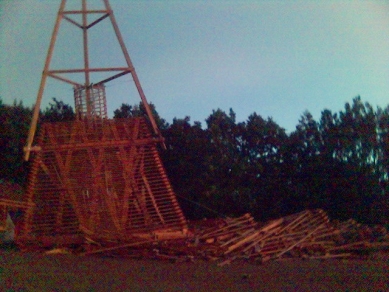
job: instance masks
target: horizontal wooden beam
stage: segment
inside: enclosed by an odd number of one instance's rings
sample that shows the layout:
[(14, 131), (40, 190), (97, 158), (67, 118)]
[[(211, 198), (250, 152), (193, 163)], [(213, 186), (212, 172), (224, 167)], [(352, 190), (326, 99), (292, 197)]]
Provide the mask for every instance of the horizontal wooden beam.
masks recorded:
[(153, 138), (134, 140), (118, 140), (102, 141), (80, 142), (58, 145), (43, 145), (39, 147), (35, 147), (36, 151), (42, 150), (42, 151), (65, 150), (85, 149), (96, 148), (102, 148), (120, 146), (132, 146), (130, 145), (139, 146), (160, 143), (162, 138), (156, 137), (158, 138)]

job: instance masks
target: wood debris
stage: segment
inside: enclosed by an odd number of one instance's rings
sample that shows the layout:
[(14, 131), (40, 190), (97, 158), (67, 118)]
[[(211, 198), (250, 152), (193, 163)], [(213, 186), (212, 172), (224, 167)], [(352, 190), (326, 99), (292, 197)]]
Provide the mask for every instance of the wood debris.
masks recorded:
[[(217, 252), (222, 261), (219, 265), (225, 265), (236, 259), (247, 259), (264, 262), (288, 257), (311, 258), (343, 258), (358, 255), (379, 249), (389, 248), (389, 239), (386, 229), (382, 226), (377, 226), (373, 228), (350, 221), (337, 224), (331, 223), (325, 211), (320, 210), (308, 210), (268, 222), (264, 224), (259, 224), (249, 219), (248, 215), (244, 216), (245, 220), (238, 218), (226, 223), (219, 231), (213, 229), (212, 233), (206, 231), (199, 238), (207, 241), (211, 237), (213, 242), (219, 243)], [(229, 238), (215, 236), (225, 230), (228, 230)]]
[[(187, 239), (186, 244), (181, 243), (175, 248), (165, 248), (161, 246), (158, 250), (159, 255), (166, 253), (169, 257), (189, 255), (193, 258), (201, 258), (211, 260), (220, 260), (219, 265), (223, 266), (237, 259), (243, 259), (264, 262), (289, 258), (309, 258), (313, 259), (344, 258), (358, 256), (378, 250), (389, 249), (389, 239), (386, 228), (382, 226), (371, 227), (359, 224), (352, 220), (340, 223), (330, 222), (327, 214), (322, 210), (308, 210), (261, 224), (255, 221), (249, 213), (237, 218), (232, 218), (212, 220), (192, 226), (193, 236)], [(170, 241), (170, 246), (175, 245)]]
[(227, 265), (235, 260), (242, 259), (262, 263), (272, 260), (279, 260), (291, 258), (318, 259), (360, 257), (376, 251), (389, 250), (389, 236), (386, 228), (382, 225), (370, 226), (360, 224), (353, 220), (349, 220), (342, 222), (331, 222), (327, 214), (321, 209), (306, 211), (262, 223), (256, 222), (249, 213), (237, 218), (213, 219), (194, 222), (189, 222), (189, 229), (185, 236), (166, 236), (171, 233), (146, 237), (133, 236), (133, 240), (121, 243), (115, 242), (98, 242), (86, 237), (80, 255), (100, 255), (116, 257), (147, 258), (176, 262), (191, 261), (198, 259), (218, 261), (219, 266)]

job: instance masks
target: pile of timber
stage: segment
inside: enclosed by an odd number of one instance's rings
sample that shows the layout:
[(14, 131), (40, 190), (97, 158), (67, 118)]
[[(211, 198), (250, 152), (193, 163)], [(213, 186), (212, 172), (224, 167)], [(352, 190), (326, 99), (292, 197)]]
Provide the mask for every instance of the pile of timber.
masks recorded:
[(342, 222), (331, 222), (324, 210), (308, 210), (264, 223), (257, 223), (249, 213), (237, 218), (204, 220), (191, 225), (187, 238), (141, 241), (130, 244), (92, 249), (83, 254), (91, 254), (102, 253), (106, 255), (162, 259), (176, 261), (184, 261), (197, 259), (218, 260), (221, 266), (227, 264), (236, 259), (242, 259), (263, 262), (280, 259), (291, 258), (344, 258), (365, 255), (373, 251), (389, 249), (389, 236), (386, 229), (382, 226), (376, 226), (372, 227), (359, 224), (353, 220)]
[(359, 256), (370, 252), (389, 248), (389, 237), (386, 229), (382, 226), (371, 227), (359, 224), (353, 220), (339, 223), (331, 223), (326, 213), (320, 210), (310, 210), (273, 220), (264, 224), (255, 223), (250, 215), (228, 220), (225, 225), (217, 230), (206, 231), (197, 238), (206, 242), (218, 243), (218, 254), (222, 256), (223, 260), (220, 265), (228, 264), (235, 259), (241, 258), (264, 262), (277, 259), (294, 257), (303, 258), (341, 258)]

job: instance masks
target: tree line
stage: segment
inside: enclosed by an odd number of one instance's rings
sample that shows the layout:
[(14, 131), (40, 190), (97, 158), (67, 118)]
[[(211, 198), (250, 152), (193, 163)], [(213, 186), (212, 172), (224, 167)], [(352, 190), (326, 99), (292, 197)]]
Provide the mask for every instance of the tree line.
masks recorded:
[[(195, 219), (225, 216), (236, 216), (249, 212), (258, 220), (263, 221), (311, 208), (322, 208), (334, 219), (344, 220), (352, 218), (365, 223), (388, 223), (389, 211), (389, 107), (375, 109), (368, 103), (357, 97), (345, 104), (343, 111), (335, 113), (327, 109), (323, 110), (318, 121), (307, 111), (302, 114), (294, 132), (288, 133), (271, 118), (264, 118), (254, 112), (244, 122), (237, 122), (234, 111), (213, 110), (206, 120), (204, 126), (199, 122), (191, 122), (189, 117), (176, 119), (170, 124), (160, 117), (152, 104), (152, 111), (164, 138), (167, 149), (160, 151), (163, 162), (184, 213), (188, 219)], [(23, 151), (33, 110), (20, 103), (6, 105), (0, 100), (0, 160), (1, 166), (0, 179), (13, 181), (23, 185), (27, 180), (28, 165), (23, 160)], [(55, 99), (40, 115), (40, 122), (73, 120), (75, 116), (72, 107)], [(131, 106), (123, 103), (114, 113), (114, 119), (146, 115), (142, 103)]]

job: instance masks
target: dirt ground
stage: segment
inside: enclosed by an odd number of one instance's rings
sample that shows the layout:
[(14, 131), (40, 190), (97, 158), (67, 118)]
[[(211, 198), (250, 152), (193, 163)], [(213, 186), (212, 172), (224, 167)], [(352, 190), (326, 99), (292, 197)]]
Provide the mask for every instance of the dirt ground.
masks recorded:
[(6, 250), (0, 250), (0, 291), (241, 291), (389, 291), (389, 259), (380, 257), (364, 260), (304, 260), (300, 259), (276, 261), (260, 264), (238, 261), (233, 262), (229, 265), (218, 267), (216, 262), (199, 261), (175, 263), (158, 260), (137, 260), (133, 259), (67, 255), (47, 255), (40, 253), (24, 253)]

